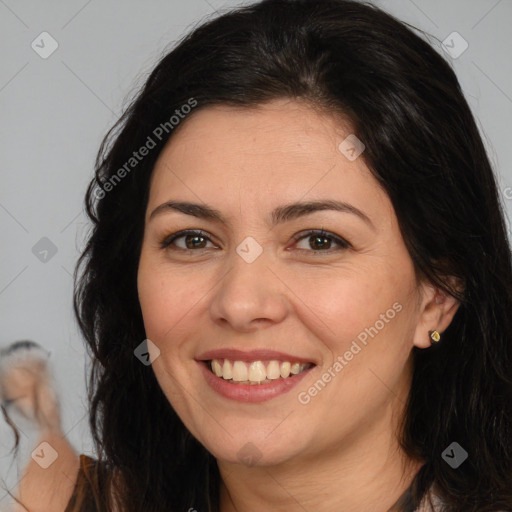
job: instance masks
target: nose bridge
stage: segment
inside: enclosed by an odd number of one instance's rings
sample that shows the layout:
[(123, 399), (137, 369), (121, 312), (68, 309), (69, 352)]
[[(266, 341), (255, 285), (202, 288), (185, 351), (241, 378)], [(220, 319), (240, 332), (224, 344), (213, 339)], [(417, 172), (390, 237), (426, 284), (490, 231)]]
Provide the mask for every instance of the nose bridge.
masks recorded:
[(213, 297), (210, 308), (212, 316), (215, 321), (223, 319), (239, 329), (248, 329), (252, 321), (265, 319), (274, 322), (281, 321), (286, 313), (286, 299), (283, 285), (275, 276), (271, 269), (273, 259), (268, 248), (266, 250), (253, 237), (246, 237), (233, 251), (228, 260), (229, 269), (220, 282)]

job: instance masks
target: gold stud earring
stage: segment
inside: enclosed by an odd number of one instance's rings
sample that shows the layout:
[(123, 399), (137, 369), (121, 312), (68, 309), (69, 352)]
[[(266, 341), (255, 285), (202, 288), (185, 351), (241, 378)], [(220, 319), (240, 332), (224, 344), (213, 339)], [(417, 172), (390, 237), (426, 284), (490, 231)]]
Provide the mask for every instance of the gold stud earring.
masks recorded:
[(434, 331), (429, 331), (429, 334), (431, 339), (433, 343), (435, 343), (439, 342), (440, 338), (440, 333), (436, 330), (432, 330)]

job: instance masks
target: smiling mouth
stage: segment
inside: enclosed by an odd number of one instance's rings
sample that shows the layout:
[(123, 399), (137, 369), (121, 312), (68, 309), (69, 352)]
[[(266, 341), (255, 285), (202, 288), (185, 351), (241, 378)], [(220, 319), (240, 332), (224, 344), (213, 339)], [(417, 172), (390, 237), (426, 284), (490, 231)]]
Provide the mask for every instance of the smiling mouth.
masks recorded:
[(314, 363), (303, 363), (287, 361), (271, 360), (267, 361), (259, 360), (250, 362), (224, 359), (213, 359), (205, 362), (208, 369), (218, 377), (230, 383), (252, 385), (268, 384), (274, 381), (292, 378), (314, 366)]

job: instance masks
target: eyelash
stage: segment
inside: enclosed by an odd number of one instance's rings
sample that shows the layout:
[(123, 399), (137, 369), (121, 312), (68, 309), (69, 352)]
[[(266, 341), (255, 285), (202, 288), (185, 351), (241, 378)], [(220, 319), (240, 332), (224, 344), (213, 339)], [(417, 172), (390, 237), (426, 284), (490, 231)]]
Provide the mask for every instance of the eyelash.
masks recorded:
[[(302, 239), (314, 236), (321, 238), (325, 238), (333, 240), (339, 247), (334, 251), (330, 249), (324, 250), (310, 250), (300, 249), (298, 251), (314, 253), (329, 253), (350, 248), (351, 244), (342, 238), (332, 233), (327, 232), (322, 229), (320, 230), (317, 229), (299, 233), (293, 237), (294, 242), (297, 243)], [(163, 238), (160, 242), (160, 248), (181, 251), (189, 251), (198, 252), (206, 250), (208, 248), (194, 249), (185, 249), (178, 247), (170, 247), (173, 242), (188, 235), (203, 238), (212, 243), (213, 243), (203, 230), (183, 230)]]

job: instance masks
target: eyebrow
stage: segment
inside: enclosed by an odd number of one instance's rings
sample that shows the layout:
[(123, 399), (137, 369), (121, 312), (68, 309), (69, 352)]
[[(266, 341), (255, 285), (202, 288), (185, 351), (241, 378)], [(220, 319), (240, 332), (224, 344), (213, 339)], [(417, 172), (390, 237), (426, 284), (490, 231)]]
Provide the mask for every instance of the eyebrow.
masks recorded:
[[(280, 206), (274, 209), (271, 214), (271, 221), (272, 227), (318, 211), (329, 210), (352, 214), (357, 216), (375, 230), (375, 227), (370, 219), (365, 213), (354, 206), (348, 203), (335, 200), (319, 200), (315, 201), (293, 203)], [(160, 205), (153, 210), (149, 217), (148, 222), (157, 216), (170, 211), (175, 211), (198, 218), (214, 221), (228, 225), (230, 224), (219, 211), (205, 204), (175, 201), (170, 200)]]

